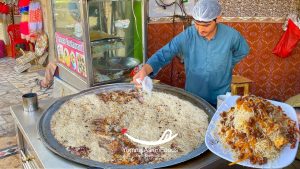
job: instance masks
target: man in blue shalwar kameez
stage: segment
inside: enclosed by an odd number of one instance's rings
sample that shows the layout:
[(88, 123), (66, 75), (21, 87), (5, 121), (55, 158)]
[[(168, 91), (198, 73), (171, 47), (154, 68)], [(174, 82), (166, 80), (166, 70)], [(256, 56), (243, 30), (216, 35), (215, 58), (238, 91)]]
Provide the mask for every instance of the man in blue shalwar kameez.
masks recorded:
[(177, 55), (182, 55), (184, 58), (184, 62), (186, 77), (185, 90), (204, 99), (214, 106), (217, 104), (217, 96), (230, 91), (230, 86), (232, 78), (232, 71), (235, 65), (245, 57), (249, 52), (249, 47), (246, 41), (237, 30), (218, 22), (221, 12), (221, 7), (217, 0), (199, 0), (196, 4), (193, 10), (194, 25), (188, 28), (174, 38), (167, 44), (153, 55), (146, 63), (143, 67), (133, 78), (133, 82), (139, 87), (140, 84), (135, 80), (139, 78), (143, 80), (145, 76), (149, 75), (154, 76), (158, 73), (161, 68), (170, 63), (173, 57)]

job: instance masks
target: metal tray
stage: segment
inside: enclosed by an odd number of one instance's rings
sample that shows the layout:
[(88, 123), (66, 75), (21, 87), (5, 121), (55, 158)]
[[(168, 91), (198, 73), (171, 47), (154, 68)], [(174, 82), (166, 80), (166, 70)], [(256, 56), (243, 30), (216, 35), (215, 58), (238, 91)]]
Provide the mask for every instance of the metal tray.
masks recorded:
[[(198, 156), (207, 150), (207, 148), (204, 142), (198, 147), (193, 151), (187, 154), (176, 159), (154, 164), (132, 165), (120, 165), (105, 163), (98, 162), (93, 160), (81, 158), (67, 151), (65, 147), (59, 143), (58, 143), (51, 132), (50, 123), (52, 117), (59, 108), (67, 101), (73, 98), (80, 97), (84, 95), (91, 94), (96, 94), (110, 91), (123, 90), (129, 90), (134, 88), (134, 84), (124, 83), (115, 83), (117, 84), (112, 84), (95, 87), (81, 92), (77, 94), (72, 95), (61, 98), (53, 103), (43, 114), (39, 122), (38, 127), (40, 137), (45, 146), (53, 152), (62, 157), (71, 161), (85, 165), (90, 167), (107, 168), (144, 168), (158, 168), (170, 166), (184, 162)], [(174, 95), (182, 99), (190, 102), (194, 105), (204, 110), (208, 116), (210, 121), (215, 111), (213, 107), (204, 100), (189, 93), (182, 89), (177, 88), (166, 85), (161, 85), (158, 84), (154, 85), (154, 91), (163, 92)]]

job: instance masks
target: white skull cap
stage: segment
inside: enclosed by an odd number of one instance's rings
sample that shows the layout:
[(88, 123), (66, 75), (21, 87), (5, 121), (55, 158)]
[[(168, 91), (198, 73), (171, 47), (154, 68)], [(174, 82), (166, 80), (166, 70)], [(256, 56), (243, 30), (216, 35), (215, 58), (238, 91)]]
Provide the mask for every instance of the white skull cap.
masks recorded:
[(193, 9), (192, 15), (195, 20), (200, 21), (208, 22), (213, 20), (218, 17), (221, 13), (221, 6), (218, 1), (219, 0), (199, 0), (195, 5)]

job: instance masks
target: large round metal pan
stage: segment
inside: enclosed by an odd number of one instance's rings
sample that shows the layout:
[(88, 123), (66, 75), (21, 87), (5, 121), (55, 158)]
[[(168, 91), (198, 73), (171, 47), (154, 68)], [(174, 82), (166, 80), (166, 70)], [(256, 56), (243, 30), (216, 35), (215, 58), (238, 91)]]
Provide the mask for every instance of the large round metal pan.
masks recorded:
[[(207, 150), (207, 148), (204, 142), (198, 147), (193, 151), (187, 154), (176, 159), (154, 164), (132, 165), (131, 166), (125, 165), (118, 165), (106, 163), (97, 162), (89, 159), (85, 159), (70, 153), (69, 151), (55, 139), (51, 131), (50, 125), (51, 119), (57, 110), (67, 101), (73, 98), (81, 97), (81, 96), (89, 94), (95, 94), (112, 91), (121, 90), (127, 90), (135, 88), (132, 84), (126, 83), (117, 83), (115, 84), (105, 85), (89, 89), (81, 92), (77, 94), (72, 95), (61, 98), (52, 104), (43, 114), (39, 122), (38, 126), (39, 134), (44, 144), (53, 152), (62, 157), (71, 161), (79, 163), (90, 167), (109, 168), (158, 168), (170, 166), (186, 161), (200, 155)], [(165, 85), (154, 85), (154, 91), (164, 92), (170, 94), (174, 95), (182, 99), (190, 102), (194, 105), (204, 110), (209, 117), (209, 121), (210, 121), (215, 111), (213, 107), (204, 100), (198, 97), (192, 95), (181, 89)]]

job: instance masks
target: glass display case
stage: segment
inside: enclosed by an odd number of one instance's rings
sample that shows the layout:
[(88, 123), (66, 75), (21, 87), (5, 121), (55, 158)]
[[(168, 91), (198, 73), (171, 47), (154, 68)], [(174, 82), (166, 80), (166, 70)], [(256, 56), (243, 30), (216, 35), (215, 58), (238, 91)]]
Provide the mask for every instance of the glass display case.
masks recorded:
[[(138, 29), (137, 24), (142, 24), (144, 21), (142, 8), (135, 8), (137, 4), (143, 6), (144, 1), (128, 0), (52, 0), (53, 17), (56, 53), (59, 64), (60, 72), (60, 77), (66, 82), (79, 89), (87, 88), (95, 85), (108, 83), (119, 82), (127, 78), (131, 70), (144, 60), (137, 54), (136, 50), (142, 50), (143, 39), (140, 38), (144, 31)], [(141, 18), (139, 21), (135, 18)]]

